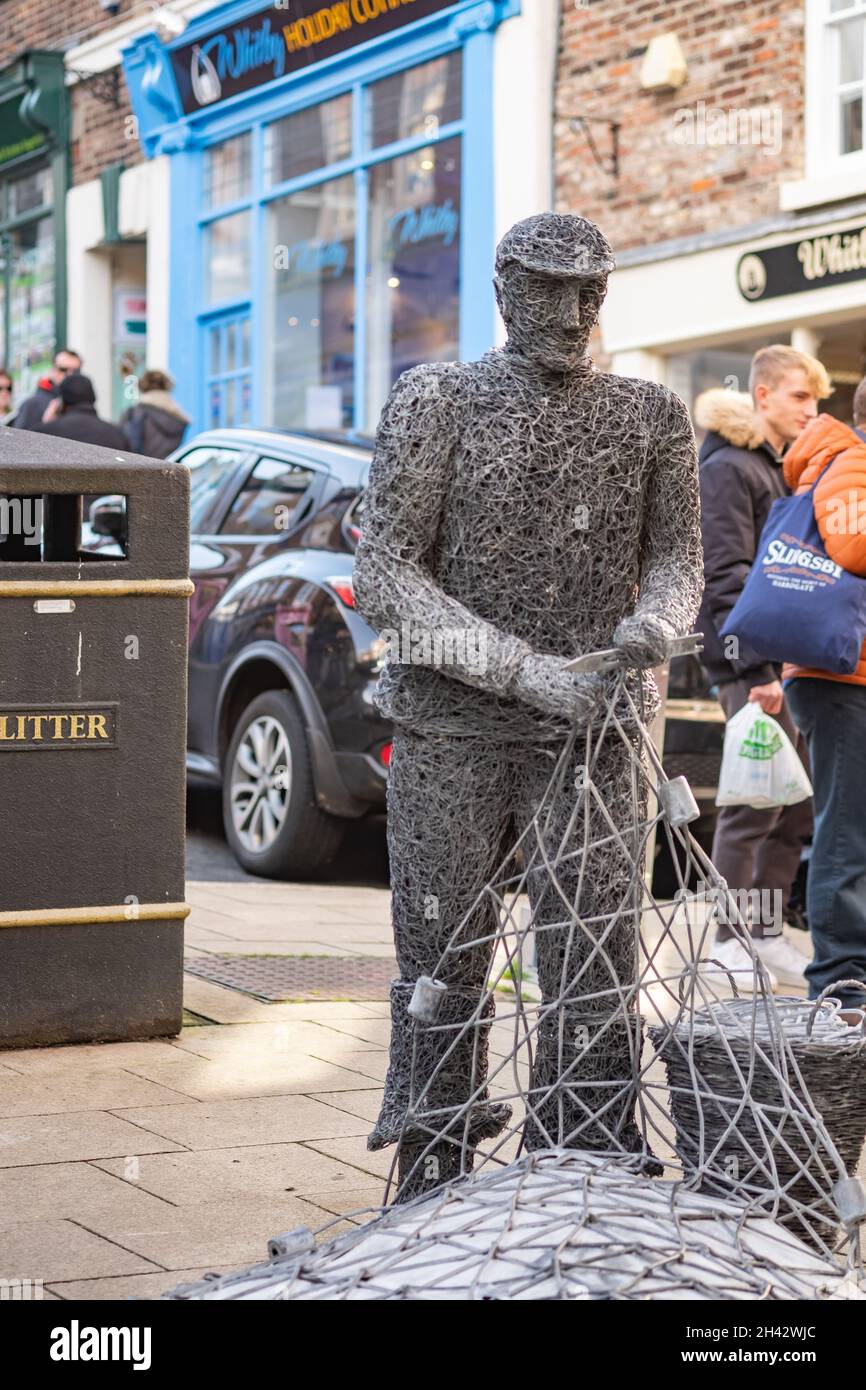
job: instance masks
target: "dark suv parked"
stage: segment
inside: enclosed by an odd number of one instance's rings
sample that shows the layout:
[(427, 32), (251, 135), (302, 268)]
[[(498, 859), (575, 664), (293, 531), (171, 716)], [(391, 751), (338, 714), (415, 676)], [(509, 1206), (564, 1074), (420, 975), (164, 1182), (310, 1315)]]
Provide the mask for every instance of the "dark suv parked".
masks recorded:
[(347, 820), (383, 807), (392, 730), (373, 709), (372, 696), (380, 663), (380, 643), (355, 611), (352, 584), (353, 553), (358, 533), (355, 514), (369, 465), (370, 442), (349, 436), (310, 436), (273, 431), (219, 430), (200, 435), (174, 455), (191, 468), (191, 574), (196, 586), (190, 609), (188, 770), (194, 777), (222, 784), (224, 826), (232, 850), (247, 870), (267, 876), (296, 878), (312, 874), (336, 854)]
[[(224, 831), (237, 858), (247, 870), (264, 876), (300, 878), (312, 875), (335, 856), (348, 820), (383, 809), (392, 730), (373, 708), (372, 695), (382, 660), (382, 643), (354, 609), (352, 574), (362, 496), (371, 457), (371, 440), (356, 435), (225, 429), (199, 435), (174, 454), (191, 469), (191, 573), (196, 586), (190, 610), (188, 768), (191, 778), (222, 786)], [(670, 775), (686, 773), (705, 811), (712, 815), (723, 731), (719, 706), (707, 696), (706, 679), (695, 657), (671, 662), (664, 760)], [(107, 554), (124, 531), (123, 498), (104, 498), (92, 512), (89, 541)]]

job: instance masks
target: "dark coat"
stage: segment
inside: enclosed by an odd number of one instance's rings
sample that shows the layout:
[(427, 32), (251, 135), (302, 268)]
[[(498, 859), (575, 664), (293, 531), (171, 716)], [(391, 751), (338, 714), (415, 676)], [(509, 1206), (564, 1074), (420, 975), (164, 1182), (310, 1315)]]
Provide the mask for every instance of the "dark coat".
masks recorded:
[(120, 423), (127, 440), (127, 446), (131, 451), (152, 458), (166, 458), (181, 444), (189, 419), (166, 390), (145, 393), (136, 404), (123, 413)]
[(750, 397), (724, 390), (705, 392), (695, 407), (697, 422), (709, 430), (699, 454), (705, 585), (697, 627), (705, 635), (702, 661), (712, 681), (717, 684), (740, 678), (747, 680), (750, 686), (766, 684), (779, 678), (782, 667), (770, 662), (729, 658), (719, 633), (743, 588), (757, 553), (759, 540), (773, 501), (788, 494), (781, 461), (756, 430)]
[(39, 426), (39, 432), (124, 451), (129, 449), (121, 427), (98, 417), (94, 405), (78, 404), (69, 407), (55, 420)]
[(21, 401), (16, 410), (13, 422), (14, 428), (35, 430), (40, 428), (43, 414), (49, 403), (57, 395), (57, 388), (49, 378), (43, 378), (38, 384), (35, 392)]

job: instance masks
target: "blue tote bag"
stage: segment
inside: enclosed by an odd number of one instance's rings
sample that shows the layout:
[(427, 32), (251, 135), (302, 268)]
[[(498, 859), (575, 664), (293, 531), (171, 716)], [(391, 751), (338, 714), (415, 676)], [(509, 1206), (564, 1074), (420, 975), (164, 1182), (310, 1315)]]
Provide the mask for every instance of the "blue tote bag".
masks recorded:
[(721, 630), (721, 638), (736, 637), (740, 644), (739, 659), (785, 662), (838, 674), (852, 674), (856, 669), (866, 633), (866, 581), (841, 568), (827, 554), (814, 513), (814, 491), (825, 469), (808, 493), (778, 498), (772, 505), (760, 539), (756, 558), (743, 590)]

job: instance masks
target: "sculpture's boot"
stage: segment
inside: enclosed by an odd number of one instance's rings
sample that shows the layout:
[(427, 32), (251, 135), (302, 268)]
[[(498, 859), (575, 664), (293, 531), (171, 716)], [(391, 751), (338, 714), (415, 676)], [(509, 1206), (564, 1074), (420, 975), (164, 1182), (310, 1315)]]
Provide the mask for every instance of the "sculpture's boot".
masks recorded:
[[(443, 1182), (471, 1171), (471, 1154), (479, 1140), (494, 1137), (507, 1125), (512, 1112), (508, 1105), (491, 1103), (484, 1083), (487, 1075), (489, 1032), (495, 1011), (492, 997), (481, 1002), (479, 992), (453, 986), (443, 993), (435, 1023), (421, 1024), (407, 1012), (415, 984), (396, 980), (391, 987), (392, 1032), (390, 1058), (382, 1107), (375, 1126), (368, 1139), (368, 1149), (376, 1150), (398, 1142), (401, 1152), (400, 1173), (410, 1178), (411, 1195), (440, 1186)], [(401, 1190), (397, 1200), (405, 1200)]]

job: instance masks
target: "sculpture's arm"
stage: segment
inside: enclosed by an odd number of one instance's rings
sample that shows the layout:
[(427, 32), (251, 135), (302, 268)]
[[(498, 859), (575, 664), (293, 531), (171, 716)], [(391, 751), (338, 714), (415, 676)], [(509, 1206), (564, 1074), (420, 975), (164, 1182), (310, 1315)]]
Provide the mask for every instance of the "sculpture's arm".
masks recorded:
[(648, 425), (656, 441), (651, 453), (642, 535), (642, 548), (638, 598), (633, 614), (623, 620), (616, 629), (613, 640), (641, 665), (653, 665), (667, 658), (670, 639), (691, 631), (699, 606), (703, 580), (697, 452), (690, 416), (682, 400), (665, 389), (655, 397)]
[[(406, 371), (394, 385), (380, 420), (362, 520), (362, 534), (355, 561), (354, 584), (358, 612), (374, 629), (401, 632), (407, 624), (413, 651), (425, 665), (436, 667), (459, 681), (503, 695), (511, 693), (515, 675), (532, 648), (478, 616), (442, 589), (431, 573), (430, 562), (447, 499), (459, 423), (441, 369), (430, 364)], [(436, 634), (463, 634), (465, 640), (436, 641)]]

